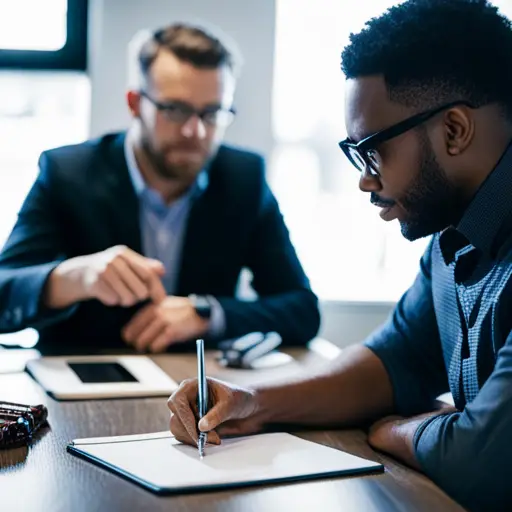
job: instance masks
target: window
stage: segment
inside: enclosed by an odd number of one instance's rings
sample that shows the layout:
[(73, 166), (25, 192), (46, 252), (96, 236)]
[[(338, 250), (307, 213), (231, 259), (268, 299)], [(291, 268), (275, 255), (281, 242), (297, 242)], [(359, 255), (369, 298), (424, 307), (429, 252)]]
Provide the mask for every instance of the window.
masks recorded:
[[(418, 270), (418, 263), (429, 239), (410, 242), (402, 237), (397, 221), (386, 223), (380, 219), (377, 209), (369, 203), (369, 197), (358, 189), (359, 175), (338, 148), (337, 142), (346, 137), (344, 122), (344, 78), (340, 68), (340, 55), (350, 33), (359, 31), (367, 19), (378, 15), (397, 2), (389, 0), (370, 0), (349, 3), (336, 0), (277, 0), (273, 112), (275, 150), (270, 162), (270, 183), (279, 201), (297, 251), (315, 290), (322, 300), (374, 301), (396, 301), (412, 282)], [(512, 15), (512, 0), (496, 2), (506, 15)]]
[(0, 68), (35, 69), (86, 70), (87, 33), (87, 0), (0, 0)]
[[(0, 247), (3, 246), (16, 220), (17, 213), (38, 172), (37, 162), (41, 152), (54, 147), (80, 142), (87, 138), (89, 130), (90, 92), (89, 80), (84, 74), (76, 73), (8, 72), (2, 72), (0, 76), (0, 129), (0, 215)], [(5, 344), (13, 343), (25, 346), (33, 346), (37, 340), (37, 333), (31, 329), (12, 335), (0, 335), (0, 343)]]
[[(86, 67), (87, 31), (87, 0), (0, 0), (0, 67), (4, 70), (0, 74), (0, 135), (2, 142), (0, 146), (0, 245), (4, 244), (16, 219), (17, 213), (37, 174), (37, 161), (41, 152), (52, 147), (79, 142), (87, 138), (89, 131), (90, 100), (89, 79), (82, 73), (68, 71), (73, 70), (83, 71)], [(0, 343), (31, 347), (37, 342), (38, 334), (31, 328), (15, 333), (0, 336)], [(66, 70), (66, 72), (50, 73), (41, 70)]]
[(80, 142), (87, 137), (89, 126), (89, 105), (90, 99), (89, 82), (86, 76), (76, 73), (51, 74), (6, 72), (0, 75), (0, 130), (0, 194), (0, 244), (3, 245), (15, 221), (20, 206), (35, 178), (38, 170), (37, 164), (40, 153), (45, 150), (62, 145)]

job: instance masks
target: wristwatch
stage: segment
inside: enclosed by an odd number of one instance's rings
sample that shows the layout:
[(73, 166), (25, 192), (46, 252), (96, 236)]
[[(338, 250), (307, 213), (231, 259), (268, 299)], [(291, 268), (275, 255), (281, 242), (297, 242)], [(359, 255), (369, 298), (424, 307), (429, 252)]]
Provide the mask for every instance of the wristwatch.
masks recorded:
[(212, 306), (211, 302), (208, 297), (192, 294), (187, 297), (191, 300), (196, 312), (201, 318), (209, 320), (211, 316), (212, 312)]

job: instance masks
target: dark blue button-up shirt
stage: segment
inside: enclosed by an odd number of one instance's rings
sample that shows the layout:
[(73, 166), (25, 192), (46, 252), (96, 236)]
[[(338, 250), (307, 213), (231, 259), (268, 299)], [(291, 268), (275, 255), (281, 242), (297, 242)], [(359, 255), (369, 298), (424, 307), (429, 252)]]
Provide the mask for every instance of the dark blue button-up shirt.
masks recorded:
[(459, 411), (427, 419), (418, 428), (414, 441), (417, 459), (427, 475), (461, 503), (473, 510), (512, 510), (512, 487), (509, 470), (512, 466), (512, 166), (512, 150), (510, 146), (497, 166), (478, 191), (456, 229), (450, 228), (434, 236), (421, 261), (420, 271), (413, 285), (400, 300), (388, 322), (367, 340), (366, 344), (383, 361), (392, 382), (396, 411), (407, 416), (431, 410), (436, 397), (449, 390)]

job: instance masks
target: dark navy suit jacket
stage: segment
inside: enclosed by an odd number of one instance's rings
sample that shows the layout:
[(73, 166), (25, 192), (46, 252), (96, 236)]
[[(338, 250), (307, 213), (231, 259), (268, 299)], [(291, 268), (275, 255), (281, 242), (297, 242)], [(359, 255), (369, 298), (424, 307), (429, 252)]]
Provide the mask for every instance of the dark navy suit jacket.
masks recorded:
[[(37, 347), (45, 353), (84, 353), (125, 348), (119, 332), (141, 305), (131, 308), (107, 307), (94, 299), (64, 311), (49, 310), (42, 304), (42, 293), (49, 274), (63, 260), (80, 255), (90, 254), (121, 244), (142, 253), (137, 198), (130, 179), (123, 150), (124, 134), (111, 134), (98, 139), (45, 152), (41, 156), (39, 174), (21, 208), (17, 222), (0, 255), (0, 332), (11, 332), (30, 327), (36, 328), (41, 336)], [(210, 294), (216, 297), (224, 309), (226, 320), (225, 338), (235, 337), (251, 331), (279, 331), (285, 344), (303, 344), (316, 335), (319, 327), (319, 314), (317, 301), (294, 250), (277, 203), (267, 184), (263, 159), (256, 154), (226, 146), (222, 146), (209, 167), (209, 186), (192, 206), (186, 230), (176, 294), (182, 296), (190, 294)], [(247, 266), (253, 273), (253, 286), (259, 298), (251, 303), (234, 298), (240, 271)], [(187, 349), (187, 343), (176, 348)]]

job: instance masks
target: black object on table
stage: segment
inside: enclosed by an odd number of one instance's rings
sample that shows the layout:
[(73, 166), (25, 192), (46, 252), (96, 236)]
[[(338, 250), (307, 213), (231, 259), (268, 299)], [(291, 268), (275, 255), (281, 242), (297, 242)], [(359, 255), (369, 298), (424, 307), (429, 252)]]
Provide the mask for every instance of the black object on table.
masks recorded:
[(32, 406), (7, 402), (0, 402), (0, 449), (13, 448), (29, 444), (33, 435), (38, 429), (46, 424), (48, 413), (47, 408), (43, 405)]

